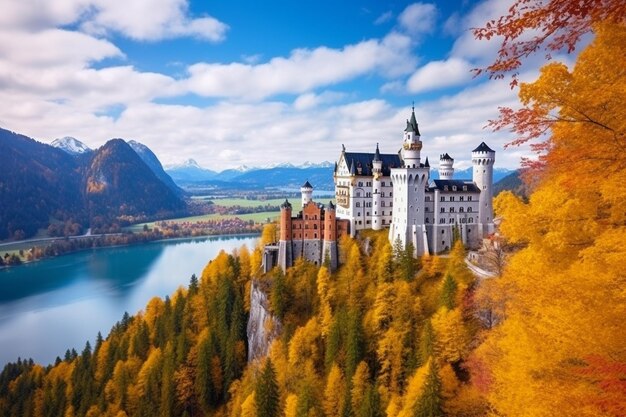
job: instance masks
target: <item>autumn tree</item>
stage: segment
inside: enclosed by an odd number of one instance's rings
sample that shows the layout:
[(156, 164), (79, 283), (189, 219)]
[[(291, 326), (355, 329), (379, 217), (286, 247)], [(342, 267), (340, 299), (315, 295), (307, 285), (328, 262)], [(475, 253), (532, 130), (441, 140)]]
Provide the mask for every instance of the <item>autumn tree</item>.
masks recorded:
[(279, 389), (276, 380), (276, 374), (270, 358), (266, 359), (266, 360), (261, 373), (258, 379), (255, 391), (256, 417), (277, 417), (279, 410)]

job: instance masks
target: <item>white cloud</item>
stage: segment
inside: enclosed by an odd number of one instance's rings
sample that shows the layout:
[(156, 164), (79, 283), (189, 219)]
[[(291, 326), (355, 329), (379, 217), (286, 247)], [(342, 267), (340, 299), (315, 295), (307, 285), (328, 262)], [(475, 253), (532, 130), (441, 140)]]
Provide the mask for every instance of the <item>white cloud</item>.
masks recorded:
[(446, 87), (462, 85), (473, 78), (470, 72), (472, 67), (468, 62), (462, 59), (455, 58), (451, 58), (443, 61), (431, 61), (417, 70), (409, 79), (407, 83), (408, 92), (419, 93)]
[(40, 30), (52, 27), (74, 24), (79, 26), (81, 30), (90, 34), (105, 35), (114, 32), (134, 39), (152, 41), (168, 38), (189, 36), (213, 42), (218, 42), (224, 39), (228, 26), (211, 16), (191, 17), (188, 10), (188, 0), (65, 0), (61, 1), (39, 0), (4, 1), (0, 18), (0, 27)]
[(263, 64), (253, 65), (239, 63), (219, 64), (199, 63), (189, 67), (190, 76), (187, 82), (189, 90), (200, 95), (210, 97), (239, 97), (251, 99), (259, 99), (283, 93), (298, 94), (308, 92), (319, 87), (327, 86), (368, 74), (378, 74), (384, 77), (394, 77), (412, 72), (416, 59), (411, 55), (410, 40), (405, 36), (393, 32), (381, 40), (372, 39), (338, 49), (319, 47), (315, 49), (296, 49), (287, 58), (277, 57)]
[(378, 16), (374, 22), (375, 25), (380, 25), (387, 22), (391, 20), (393, 16), (393, 13), (390, 11), (388, 11)]
[(436, 22), (437, 10), (435, 4), (425, 3), (415, 3), (406, 7), (398, 17), (398, 24), (408, 33), (414, 35), (431, 32), (434, 28)]

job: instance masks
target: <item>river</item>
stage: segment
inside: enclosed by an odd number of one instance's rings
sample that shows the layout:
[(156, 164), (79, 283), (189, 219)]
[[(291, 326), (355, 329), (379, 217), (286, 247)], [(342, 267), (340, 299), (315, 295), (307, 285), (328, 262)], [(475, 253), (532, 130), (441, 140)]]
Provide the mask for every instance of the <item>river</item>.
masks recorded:
[(204, 266), (222, 250), (229, 252), (245, 244), (252, 250), (258, 238), (254, 236), (230, 236), (153, 242), (134, 246), (102, 248), (74, 253), (10, 268), (0, 269), (0, 369), (8, 362), (17, 360), (18, 356), (24, 358), (33, 358), (37, 363), (46, 364), (52, 363), (57, 356), (63, 357), (65, 350), (74, 348), (80, 353), (88, 339), (92, 345), (99, 330), (105, 338), (113, 324), (120, 320), (126, 310), (131, 315), (142, 309), (152, 297), (171, 295), (180, 285), (187, 286), (192, 274), (200, 275)]

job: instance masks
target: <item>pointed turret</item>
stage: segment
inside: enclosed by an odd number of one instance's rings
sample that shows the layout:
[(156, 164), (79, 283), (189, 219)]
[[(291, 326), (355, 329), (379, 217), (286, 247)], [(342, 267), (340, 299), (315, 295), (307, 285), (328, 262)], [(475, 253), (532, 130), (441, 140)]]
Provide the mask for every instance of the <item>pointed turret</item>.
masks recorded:
[(353, 161), (352, 159), (350, 169), (350, 174), (352, 175), (356, 175), (356, 171), (354, 163), (354, 159)]
[(379, 144), (377, 143), (374, 157), (373, 161), (381, 161), (379, 149)]
[(430, 166), (429, 161), (427, 156), (425, 162), (424, 166), (428, 168), (430, 168)]
[(302, 186), (300, 189), (301, 191), (301, 196), (302, 206), (303, 208), (312, 200), (313, 186), (309, 183), (308, 179)]

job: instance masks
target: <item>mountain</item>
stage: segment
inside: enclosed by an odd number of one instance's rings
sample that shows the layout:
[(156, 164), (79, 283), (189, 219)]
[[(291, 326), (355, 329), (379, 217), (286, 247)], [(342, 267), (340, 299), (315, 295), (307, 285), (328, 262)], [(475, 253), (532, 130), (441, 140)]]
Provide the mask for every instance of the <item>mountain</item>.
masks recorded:
[(193, 159), (189, 159), (182, 164), (166, 166), (165, 171), (172, 179), (172, 180), (178, 184), (189, 182), (197, 182), (210, 180), (214, 178), (217, 173), (213, 171), (203, 168)]
[(79, 222), (85, 221), (81, 189), (81, 170), (80, 161), (65, 151), (36, 141), (25, 136), (0, 128), (0, 240), (10, 238), (21, 239), (35, 234), (37, 230), (48, 226), (51, 216), (61, 220), (73, 219)]
[[(494, 184), (513, 172), (513, 170), (506, 168), (494, 168), (493, 173), (493, 182)], [(454, 179), (472, 179), (473, 174), (472, 171), (472, 167), (461, 170), (455, 169), (454, 174)], [(430, 180), (439, 179), (438, 168), (431, 168), (430, 175)]]
[(86, 145), (77, 139), (72, 137), (64, 137), (55, 139), (51, 144), (51, 146), (58, 148), (72, 155), (77, 155), (91, 152), (92, 150)]
[(91, 219), (97, 216), (118, 218), (124, 216), (148, 216), (181, 211), (185, 208), (185, 204), (176, 193), (168, 185), (161, 181), (148, 165), (141, 158), (128, 143), (121, 139), (112, 139), (99, 149), (95, 151), (86, 173), (86, 196), (88, 211)]
[(110, 141), (98, 150), (75, 154), (4, 129), (0, 129), (0, 240), (10, 238), (20, 239), (34, 235), (38, 230), (58, 221), (76, 223), (83, 226), (93, 225), (95, 220), (101, 225), (128, 220), (137, 216), (159, 217), (184, 211), (186, 203), (163, 182), (128, 144), (120, 139)]
[(185, 192), (177, 186), (170, 176), (165, 172), (161, 163), (155, 154), (146, 146), (134, 140), (126, 141), (130, 146), (159, 179), (178, 195), (182, 196)]
[(520, 177), (520, 172), (521, 171), (517, 170), (512, 172), (508, 175), (504, 177), (494, 184), (494, 196), (505, 190), (508, 190), (521, 197), (527, 197), (529, 194), (527, 186), (523, 183)]

